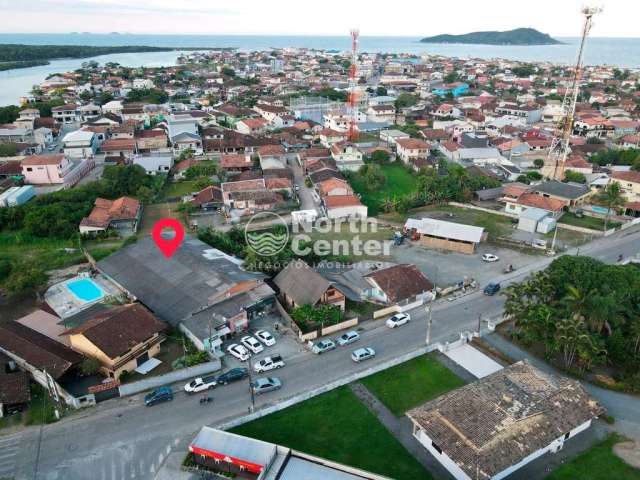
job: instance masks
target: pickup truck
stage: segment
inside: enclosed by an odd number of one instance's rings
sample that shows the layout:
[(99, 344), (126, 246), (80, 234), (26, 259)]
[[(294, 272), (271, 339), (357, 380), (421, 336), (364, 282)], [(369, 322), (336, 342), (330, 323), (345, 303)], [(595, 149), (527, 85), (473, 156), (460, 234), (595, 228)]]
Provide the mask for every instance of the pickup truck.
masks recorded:
[(255, 372), (263, 372), (284, 367), (285, 363), (280, 355), (272, 355), (263, 359), (259, 361), (254, 364), (253, 368)]
[(207, 377), (200, 377), (196, 378), (184, 386), (185, 393), (196, 393), (208, 390), (216, 386), (217, 385), (216, 376), (209, 376)]

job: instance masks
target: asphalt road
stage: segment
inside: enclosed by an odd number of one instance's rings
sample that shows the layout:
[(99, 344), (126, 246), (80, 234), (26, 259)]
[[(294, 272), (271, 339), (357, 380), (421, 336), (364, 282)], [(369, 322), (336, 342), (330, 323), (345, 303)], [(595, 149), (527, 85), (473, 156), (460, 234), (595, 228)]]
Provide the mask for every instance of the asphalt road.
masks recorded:
[[(247, 413), (250, 401), (247, 381), (214, 389), (211, 393), (215, 402), (205, 406), (198, 404), (198, 398), (179, 393), (172, 402), (149, 407), (143, 406), (142, 395), (108, 401), (88, 410), (76, 412), (57, 423), (41, 429), (32, 428), (11, 436), (0, 437), (0, 478), (63, 480), (88, 479), (152, 479), (164, 467), (168, 457), (176, 457), (175, 452), (184, 452), (189, 442), (202, 425), (217, 425)], [(425, 346), (427, 312), (422, 307), (411, 312), (412, 322), (393, 331), (385, 327), (383, 321), (368, 322), (358, 343), (317, 356), (302, 348), (287, 359), (287, 366), (273, 373), (284, 382), (281, 390), (256, 397), (256, 409), (271, 405), (394, 358)], [(484, 319), (498, 318), (503, 312), (503, 296), (488, 297), (476, 292), (453, 302), (439, 301), (433, 307), (432, 342), (456, 339), (460, 332), (477, 329), (479, 314)], [(605, 239), (600, 239), (572, 254), (591, 255), (607, 262), (615, 262), (620, 254), (627, 257), (640, 253), (640, 228), (636, 227)], [(513, 273), (497, 278), (504, 285), (521, 280), (531, 272), (544, 268), (553, 258), (545, 258)], [(377, 352), (376, 358), (359, 365), (350, 360), (350, 351), (360, 346), (372, 346)]]

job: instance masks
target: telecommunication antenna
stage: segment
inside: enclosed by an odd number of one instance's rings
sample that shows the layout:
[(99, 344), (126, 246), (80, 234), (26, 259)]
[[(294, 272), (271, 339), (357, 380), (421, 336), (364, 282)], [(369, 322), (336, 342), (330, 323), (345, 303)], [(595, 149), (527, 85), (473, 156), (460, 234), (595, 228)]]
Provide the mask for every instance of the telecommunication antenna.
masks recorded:
[(585, 7), (580, 11), (584, 17), (583, 29), (575, 68), (571, 82), (565, 93), (562, 106), (562, 111), (563, 117), (556, 131), (550, 148), (545, 167), (543, 171), (544, 176), (557, 180), (563, 180), (565, 172), (565, 164), (568, 156), (570, 137), (573, 131), (573, 126), (575, 117), (576, 105), (583, 75), (583, 69), (584, 53), (588, 36), (593, 25), (593, 16), (602, 12), (602, 7)]
[(348, 137), (349, 141), (355, 141), (358, 137), (358, 128), (357, 124), (358, 114), (358, 70), (357, 66), (358, 60), (358, 44), (359, 32), (356, 28), (350, 31), (352, 43), (351, 62), (349, 70), (349, 87), (348, 104), (349, 114)]

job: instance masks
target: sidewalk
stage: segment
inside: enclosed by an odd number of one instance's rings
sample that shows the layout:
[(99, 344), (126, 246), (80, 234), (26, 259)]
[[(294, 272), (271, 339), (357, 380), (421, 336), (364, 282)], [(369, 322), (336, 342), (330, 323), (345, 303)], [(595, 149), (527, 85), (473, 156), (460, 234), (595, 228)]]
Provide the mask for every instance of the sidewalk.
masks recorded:
[(354, 393), (385, 427), (432, 475), (436, 479), (448, 479), (453, 478), (449, 472), (445, 469), (442, 466), (413, 436), (412, 431), (412, 424), (408, 417), (404, 416), (398, 418), (390, 411), (362, 384), (358, 382), (349, 385), (351, 389)]
[[(581, 382), (588, 392), (607, 409), (607, 413), (615, 418), (614, 430), (629, 438), (640, 441), (640, 398), (633, 396), (601, 388), (586, 382)], [(534, 366), (544, 371), (560, 375), (564, 375), (540, 359), (523, 350), (496, 333), (482, 337), (488, 344), (507, 355), (515, 361), (525, 359)]]

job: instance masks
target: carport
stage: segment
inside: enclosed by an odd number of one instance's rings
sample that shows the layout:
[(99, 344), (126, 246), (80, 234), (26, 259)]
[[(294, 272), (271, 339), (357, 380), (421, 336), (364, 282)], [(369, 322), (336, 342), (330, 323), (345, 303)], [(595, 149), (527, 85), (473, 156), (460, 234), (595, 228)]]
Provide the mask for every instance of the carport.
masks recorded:
[(481, 378), (485, 377), (502, 369), (502, 366), (486, 355), (468, 344), (464, 344), (444, 352), (445, 355), (476, 377)]

